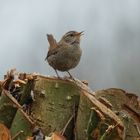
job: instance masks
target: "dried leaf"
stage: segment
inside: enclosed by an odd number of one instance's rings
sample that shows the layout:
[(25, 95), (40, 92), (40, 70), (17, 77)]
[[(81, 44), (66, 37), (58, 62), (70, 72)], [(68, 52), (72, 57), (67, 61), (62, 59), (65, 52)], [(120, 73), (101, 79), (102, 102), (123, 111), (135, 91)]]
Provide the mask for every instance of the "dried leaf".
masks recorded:
[(6, 126), (0, 123), (0, 140), (11, 140), (10, 132), (9, 131)]
[(15, 82), (13, 83), (18, 84), (26, 84), (26, 82), (22, 80), (18, 79), (13, 81)]
[(0, 80), (0, 85), (2, 85), (4, 81), (5, 80)]
[(97, 138), (98, 140), (100, 136), (100, 132), (99, 128), (96, 128), (92, 133), (92, 137), (97, 140)]
[(54, 132), (52, 135), (52, 139), (50, 140), (66, 140), (66, 138), (57, 132)]
[(33, 137), (28, 136), (26, 140), (33, 140)]

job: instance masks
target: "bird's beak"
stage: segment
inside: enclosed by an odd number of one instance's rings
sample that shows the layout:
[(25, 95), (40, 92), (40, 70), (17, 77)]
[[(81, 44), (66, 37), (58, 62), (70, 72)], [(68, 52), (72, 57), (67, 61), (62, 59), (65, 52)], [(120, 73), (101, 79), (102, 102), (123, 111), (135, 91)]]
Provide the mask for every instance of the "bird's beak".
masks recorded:
[(77, 33), (74, 35), (81, 37), (79, 36), (84, 35), (83, 32), (85, 31), (82, 31)]

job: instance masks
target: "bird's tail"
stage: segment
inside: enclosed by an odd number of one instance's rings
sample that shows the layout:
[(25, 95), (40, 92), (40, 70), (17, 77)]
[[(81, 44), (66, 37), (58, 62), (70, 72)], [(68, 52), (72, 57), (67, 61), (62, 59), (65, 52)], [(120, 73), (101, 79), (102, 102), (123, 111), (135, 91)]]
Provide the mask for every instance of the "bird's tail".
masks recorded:
[(48, 49), (53, 49), (57, 47), (57, 43), (53, 36), (54, 35), (48, 34), (47, 33), (47, 38), (50, 45), (50, 48)]

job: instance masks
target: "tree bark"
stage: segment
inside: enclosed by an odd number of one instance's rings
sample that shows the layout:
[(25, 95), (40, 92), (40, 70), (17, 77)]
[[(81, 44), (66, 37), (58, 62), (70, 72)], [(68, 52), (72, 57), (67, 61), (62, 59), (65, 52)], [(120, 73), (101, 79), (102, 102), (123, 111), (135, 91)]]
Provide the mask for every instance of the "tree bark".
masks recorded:
[[(118, 140), (123, 140), (124, 126), (121, 120), (108, 108), (103, 104), (96, 99), (95, 96), (90, 94), (86, 92), (84, 92), (81, 94), (80, 101), (78, 111), (77, 121), (76, 123), (76, 127), (77, 139), (80, 140), (99, 140), (108, 128), (108, 127), (112, 125), (113, 126), (117, 125), (117, 129), (121, 132), (120, 137), (119, 136)], [(110, 134), (112, 137), (111, 136), (111, 140), (115, 140), (116, 136), (115, 138), (114, 135), (111, 134), (113, 132), (114, 134), (114, 131), (111, 131)], [(119, 132), (115, 131), (115, 134), (116, 135), (118, 135)]]
[(97, 91), (95, 95), (98, 100), (102, 97), (106, 99), (110, 102), (112, 106), (112, 110), (122, 121), (124, 125), (125, 130), (124, 139), (127, 140), (136, 140), (140, 139), (140, 101), (137, 95), (132, 93), (129, 93), (121, 89), (111, 88), (109, 89)]
[(46, 135), (48, 135), (55, 131), (64, 133), (68, 140), (71, 140), (73, 136), (74, 123), (75, 113), (77, 109), (79, 103), (79, 99), (81, 91), (76, 84), (73, 83), (75, 82), (71, 82), (66, 80), (61, 80), (56, 78), (52, 78), (40, 76), (38, 76), (37, 80), (34, 87), (35, 97), (35, 102), (33, 102), (32, 109), (32, 114), (35, 121), (36, 119), (36, 123), (43, 128), (44, 131)]
[[(12, 136), (15, 140), (25, 140), (27, 137), (32, 135), (32, 132), (35, 126), (40, 126), (46, 136), (51, 135), (52, 132), (57, 132), (65, 136), (69, 140), (131, 140), (135, 140), (140, 138), (140, 131), (139, 127), (140, 121), (140, 102), (138, 98), (135, 94), (128, 93), (120, 89), (110, 88), (112, 89), (102, 90), (94, 92), (89, 89), (89, 87), (78, 80), (70, 80), (48, 77), (37, 75), (37, 79), (36, 81), (33, 79), (28, 81), (26, 85), (23, 86), (22, 91), (22, 95), (21, 99), (19, 103), (14, 99), (8, 91), (4, 90), (0, 100), (0, 122), (4, 123), (10, 129)], [(35, 97), (35, 101), (33, 101), (31, 108), (31, 114), (27, 114), (22, 110), (22, 106), (30, 95), (32, 89)]]
[(30, 136), (32, 134), (32, 130), (34, 127), (34, 123), (27, 115), (23, 110), (19, 108), (13, 121), (12, 124), (10, 131), (11, 133), (13, 139), (14, 137), (14, 140), (18, 140), (21, 139), (19, 140), (24, 140), (28, 137), (26, 136)]
[(7, 126), (9, 128), (10, 128), (13, 120), (16, 113), (17, 109), (16, 105), (14, 105), (14, 101), (16, 104), (17, 102), (8, 91), (4, 90), (2, 90), (2, 94), (0, 98), (0, 122)]

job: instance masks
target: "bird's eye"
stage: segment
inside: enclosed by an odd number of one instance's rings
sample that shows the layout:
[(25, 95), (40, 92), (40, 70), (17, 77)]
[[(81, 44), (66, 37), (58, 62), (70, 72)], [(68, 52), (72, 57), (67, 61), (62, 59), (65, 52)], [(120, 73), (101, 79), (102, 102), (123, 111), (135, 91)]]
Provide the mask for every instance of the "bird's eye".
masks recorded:
[(72, 37), (75, 35), (71, 34), (69, 35)]

